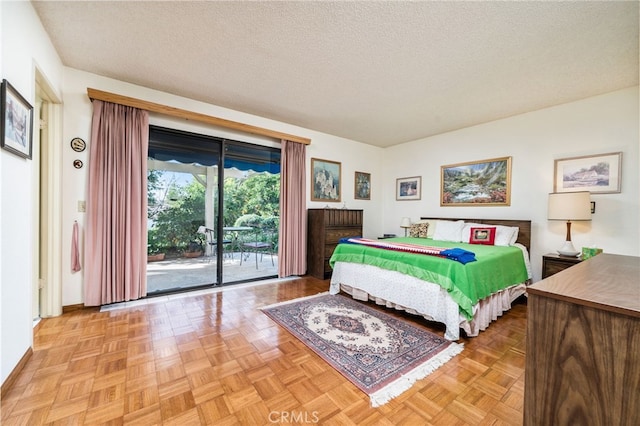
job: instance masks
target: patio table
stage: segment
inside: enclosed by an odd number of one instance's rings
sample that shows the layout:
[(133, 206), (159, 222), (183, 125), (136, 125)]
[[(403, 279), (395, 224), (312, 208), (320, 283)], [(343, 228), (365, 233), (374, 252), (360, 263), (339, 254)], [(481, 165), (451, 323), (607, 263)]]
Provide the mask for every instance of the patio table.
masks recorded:
[(223, 231), (230, 237), (231, 242), (230, 246), (231, 250), (230, 249), (232, 258), (234, 251), (241, 251), (239, 243), (239, 233), (244, 232), (252, 231), (254, 227), (242, 226), (238, 226), (236, 227), (223, 227)]

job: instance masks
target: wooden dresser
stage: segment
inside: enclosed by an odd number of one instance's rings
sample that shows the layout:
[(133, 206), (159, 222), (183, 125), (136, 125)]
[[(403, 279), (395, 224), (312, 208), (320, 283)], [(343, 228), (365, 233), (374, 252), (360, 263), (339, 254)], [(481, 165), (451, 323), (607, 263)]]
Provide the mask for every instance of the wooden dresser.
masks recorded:
[(330, 277), (332, 271), (329, 265), (329, 260), (339, 240), (344, 237), (362, 236), (363, 210), (335, 209), (308, 209), (307, 263), (307, 273), (317, 278), (324, 279)]
[(526, 347), (524, 425), (560, 425), (573, 424), (606, 425), (640, 425), (640, 257), (600, 254), (528, 287), (528, 313)]

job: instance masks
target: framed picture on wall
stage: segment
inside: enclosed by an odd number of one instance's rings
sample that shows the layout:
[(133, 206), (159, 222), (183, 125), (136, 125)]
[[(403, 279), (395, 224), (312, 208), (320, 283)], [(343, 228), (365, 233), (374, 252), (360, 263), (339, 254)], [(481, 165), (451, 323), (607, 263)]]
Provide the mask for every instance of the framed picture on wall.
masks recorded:
[(316, 201), (341, 202), (341, 163), (323, 159), (311, 158), (311, 201)]
[(355, 179), (354, 198), (357, 200), (370, 200), (371, 196), (371, 173), (357, 172), (356, 170), (355, 175)]
[(622, 152), (609, 153), (560, 159), (554, 160), (554, 192), (563, 192), (586, 191), (593, 193), (621, 193), (621, 172)]
[(3, 80), (1, 84), (1, 113), (0, 130), (2, 135), (0, 139), (2, 148), (24, 158), (32, 159), (32, 136), (33, 108), (7, 80)]
[(509, 206), (511, 190), (511, 157), (499, 158), (441, 166), (441, 206)]
[(398, 178), (396, 184), (396, 200), (421, 200), (421, 177), (408, 177), (406, 178)]

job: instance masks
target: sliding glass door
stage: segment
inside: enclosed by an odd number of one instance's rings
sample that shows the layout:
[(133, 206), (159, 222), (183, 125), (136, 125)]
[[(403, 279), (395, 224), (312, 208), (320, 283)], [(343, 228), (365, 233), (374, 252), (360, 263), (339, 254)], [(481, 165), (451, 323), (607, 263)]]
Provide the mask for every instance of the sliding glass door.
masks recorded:
[(227, 141), (224, 148), (223, 223), (224, 253), (225, 251), (223, 275), (224, 283), (260, 279), (277, 275), (277, 257), (279, 220), (280, 178), (280, 150), (270, 148)]
[(148, 293), (153, 294), (248, 281), (277, 275), (277, 230), (279, 222), (279, 189), (280, 149), (259, 146), (152, 126), (150, 130), (148, 186)]

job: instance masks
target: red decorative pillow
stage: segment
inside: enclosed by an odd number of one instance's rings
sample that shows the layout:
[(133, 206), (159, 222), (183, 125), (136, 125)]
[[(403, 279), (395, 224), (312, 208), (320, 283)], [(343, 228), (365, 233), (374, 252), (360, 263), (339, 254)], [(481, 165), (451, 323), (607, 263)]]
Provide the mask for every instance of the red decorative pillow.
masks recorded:
[(469, 243), (471, 244), (494, 245), (496, 231), (496, 227), (472, 227), (470, 231), (470, 236)]

